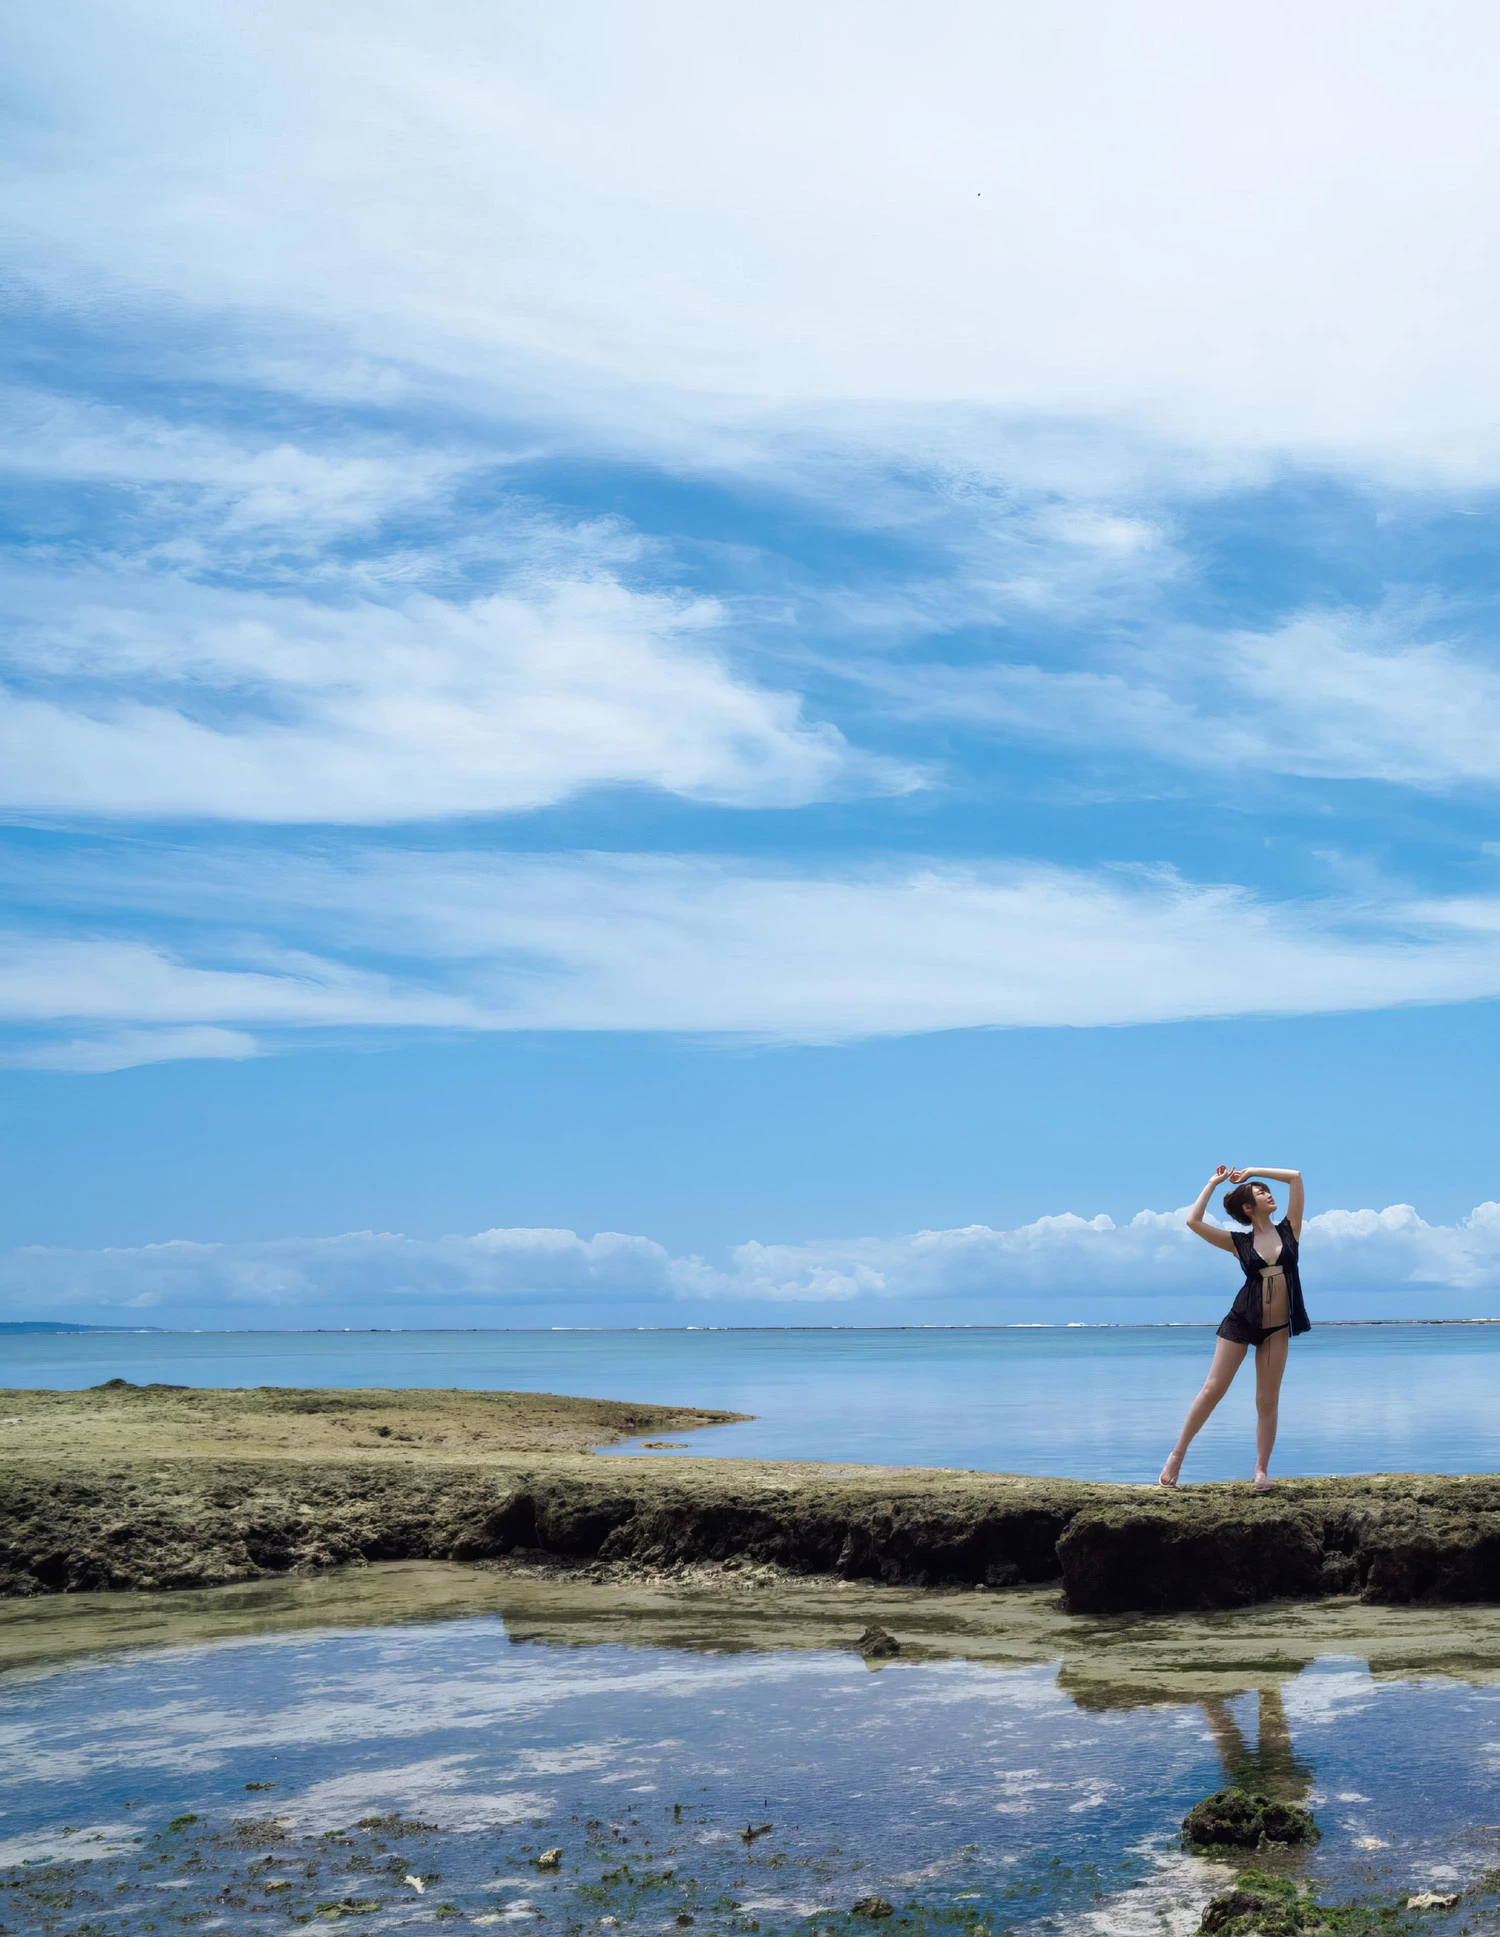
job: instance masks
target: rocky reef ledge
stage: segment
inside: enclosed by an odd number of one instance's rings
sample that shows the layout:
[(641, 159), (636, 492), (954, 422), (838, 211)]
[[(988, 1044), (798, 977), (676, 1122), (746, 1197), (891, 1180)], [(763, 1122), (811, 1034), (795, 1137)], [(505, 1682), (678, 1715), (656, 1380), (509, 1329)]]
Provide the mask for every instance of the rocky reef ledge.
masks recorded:
[(610, 1565), (665, 1571), (707, 1563), (759, 1565), (896, 1586), (993, 1588), (1057, 1581), (1072, 1613), (1203, 1610), (1350, 1593), (1376, 1603), (1500, 1601), (1500, 1477), (1383, 1476), (1286, 1482), (1264, 1497), (1239, 1484), (1159, 1489), (931, 1469), (635, 1456), (595, 1459), (586, 1447), (724, 1423), (738, 1415), (527, 1394), (190, 1389), (115, 1383), (85, 1393), (5, 1392), (0, 1423), (0, 1595), (207, 1587), (363, 1561), (543, 1559), (584, 1572)]

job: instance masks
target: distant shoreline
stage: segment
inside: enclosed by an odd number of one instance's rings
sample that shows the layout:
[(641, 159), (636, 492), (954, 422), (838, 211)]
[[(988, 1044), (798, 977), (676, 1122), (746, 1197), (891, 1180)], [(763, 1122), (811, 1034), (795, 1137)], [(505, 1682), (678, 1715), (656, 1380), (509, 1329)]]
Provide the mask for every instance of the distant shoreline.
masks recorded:
[[(136, 1335), (158, 1337), (440, 1336), (590, 1334), (601, 1335), (763, 1333), (966, 1332), (986, 1331), (1215, 1329), (1213, 1320), (1195, 1321), (1026, 1321), (956, 1324), (751, 1326), (747, 1325), (629, 1326), (354, 1327), (346, 1326), (254, 1328), (111, 1326), (29, 1321), (0, 1323), (0, 1336), (107, 1336)], [(1313, 1329), (1447, 1327), (1483, 1327), (1500, 1325), (1500, 1317), (1317, 1320)]]

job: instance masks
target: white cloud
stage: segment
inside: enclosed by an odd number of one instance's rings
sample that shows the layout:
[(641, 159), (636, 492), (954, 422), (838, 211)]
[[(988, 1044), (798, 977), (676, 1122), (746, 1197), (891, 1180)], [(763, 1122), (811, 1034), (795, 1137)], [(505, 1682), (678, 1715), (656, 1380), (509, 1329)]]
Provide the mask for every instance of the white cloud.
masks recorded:
[(810, 413), (812, 399), (922, 408), (968, 402), (1026, 414), (1144, 420), (1193, 444), (1341, 457), (1450, 476), (1494, 475), (1500, 462), (1500, 346), (1491, 327), (1500, 272), (1476, 239), (1495, 225), (1500, 146), (1488, 79), (1500, 49), (1500, 20), (1477, 0), (1451, 0), (1433, 17), (1395, 3), (1208, 9), (1180, 0), (1084, 0), (1050, 11), (955, 0), (920, 13), (894, 1), (707, 13), (680, 0), (521, 15), (460, 0), (309, 10), (276, 0), (247, 14), (159, 0), (148, 9), (80, 0), (65, 16), (38, 14), (19, 31), (11, 59), (29, 105), (12, 140), (13, 256), (51, 294), (95, 301), (102, 287), (332, 326), (349, 365), (425, 366), (476, 393), (535, 388), (554, 411), (600, 422), (623, 385), (640, 435), (668, 435), (675, 419), (734, 429), (749, 401)]
[[(152, 547), (223, 569), (225, 541), (265, 535), (301, 551), (377, 522), (397, 509), (430, 499), (476, 463), (475, 456), (346, 432), (336, 450), (318, 449), (283, 436), (154, 418), (124, 407), (15, 388), (0, 393), (0, 472), (29, 482), (103, 485), (136, 493), (135, 519), (153, 515), (172, 526), (171, 538)], [(211, 560), (202, 539), (211, 535), (216, 548)]]
[(320, 856), (133, 852), (101, 867), (52, 860), (34, 879), (12, 861), (12, 884), (99, 919), (192, 911), (193, 928), (172, 952), (118, 935), (14, 935), (0, 953), (0, 1021), (263, 1027), (277, 1041), (307, 1028), (643, 1030), (817, 1042), (968, 1027), (1103, 1026), (1249, 1014), (1302, 1014), (1500, 995), (1500, 897), (1274, 903), (1232, 885), (1190, 883), (1162, 870), (1078, 871), (1018, 865), (922, 865), (812, 872), (696, 857), (413, 853), (346, 846)]
[(7, 650), (13, 682), (0, 696), (0, 803), (14, 810), (275, 821), (368, 823), (539, 808), (594, 786), (638, 786), (737, 807), (792, 806), (843, 791), (916, 785), (914, 769), (859, 756), (833, 727), (804, 719), (798, 697), (759, 686), (735, 673), (722, 654), (723, 611), (712, 602), (638, 592), (605, 576), (533, 582), (463, 604), (418, 593), (396, 604), (353, 598), (336, 604), (135, 579), (95, 578), (69, 606), (51, 581), (12, 580), (12, 600), (25, 617)]
[(461, 964), (466, 987), (494, 986), (492, 965), (525, 957), (528, 975), (501, 974), (515, 1023), (533, 1027), (666, 1029), (828, 1039), (973, 1026), (1113, 1025), (1196, 1016), (1308, 1012), (1500, 993), (1500, 947), (1465, 914), (1463, 927), (1443, 925), (1441, 907), (1428, 903), (1419, 924), (1399, 904), (1362, 908), (1264, 903), (1235, 886), (1189, 883), (1163, 871), (1090, 872), (1006, 864), (971, 867), (932, 864), (812, 874), (715, 861), (598, 855), (576, 859), (418, 861), (382, 856), (335, 879), (281, 885), (358, 923), (373, 946), (399, 947), (401, 931), (425, 933), (432, 953)]
[(155, 1030), (125, 1030), (109, 1035), (45, 1043), (0, 1054), (0, 1066), (56, 1070), (90, 1074), (107, 1073), (157, 1062), (187, 1060), (245, 1060), (259, 1053), (255, 1039), (242, 1031), (210, 1026), (193, 1026)]
[[(385, 976), (296, 951), (240, 942), (233, 967), (187, 962), (158, 946), (116, 936), (39, 936), (15, 933), (0, 936), (0, 1019), (19, 1024), (62, 1021), (131, 1022), (159, 1025), (212, 1024), (227, 1020), (293, 1027), (315, 1025), (476, 1027), (484, 1024), (486, 1012), (465, 998), (401, 984)], [(171, 1030), (138, 1039), (139, 1046), (165, 1048), (173, 1042), (202, 1045), (201, 1032)], [(130, 1038), (112, 1034), (99, 1040), (99, 1052), (108, 1057)], [(80, 1067), (82, 1046), (62, 1046)]]
[(659, 1243), (607, 1232), (586, 1240), (569, 1231), (520, 1229), (422, 1241), (388, 1233), (352, 1233), (325, 1239), (286, 1239), (245, 1246), (180, 1241), (86, 1253), (32, 1247), (9, 1254), (9, 1285), (20, 1303), (81, 1301), (142, 1311), (210, 1299), (241, 1305), (294, 1308), (313, 1302), (416, 1296), (436, 1301), (529, 1295), (657, 1298), (701, 1276), (704, 1293), (712, 1293), (715, 1276), (692, 1260), (674, 1260)]
[[(678, 1254), (645, 1237), (603, 1232), (589, 1239), (567, 1230), (504, 1229), (427, 1239), (372, 1232), (234, 1244), (175, 1242), (92, 1251), (28, 1247), (0, 1260), (0, 1298), (15, 1312), (127, 1310), (147, 1319), (189, 1309), (220, 1312), (222, 1321), (254, 1323), (312, 1308), (379, 1320), (398, 1307), (431, 1311), (560, 1301), (560, 1307), (661, 1304), (664, 1322), (680, 1322), (683, 1303), (834, 1306), (841, 1320), (860, 1310), (948, 1303), (1004, 1317), (1007, 1302), (1111, 1293), (1132, 1285), (1174, 1317), (1216, 1277), (1201, 1241), (1187, 1231), (1181, 1212), (1143, 1211), (1121, 1226), (1104, 1216), (1055, 1215), (1008, 1231), (983, 1226), (791, 1245), (746, 1242), (720, 1264)], [(1454, 1225), (1429, 1225), (1409, 1206), (1321, 1213), (1303, 1231), (1307, 1274), (1322, 1296), (1349, 1296), (1381, 1287), (1427, 1297), (1443, 1292), (1476, 1296), (1500, 1291), (1500, 1204), (1485, 1203)], [(1418, 1316), (1426, 1307), (1406, 1297), (1401, 1315)]]
[(1009, 662), (915, 673), (870, 664), (848, 670), (904, 717), (948, 718), (1024, 737), (1133, 755), (1200, 770), (1276, 773), (1326, 779), (1369, 779), (1435, 790), (1500, 781), (1500, 672), (1487, 649), (1411, 638), (1421, 622), (1393, 615), (1309, 611), (1270, 631), (1154, 636), (1147, 647), (1115, 647), (1099, 655), (1104, 665), (1066, 672)]

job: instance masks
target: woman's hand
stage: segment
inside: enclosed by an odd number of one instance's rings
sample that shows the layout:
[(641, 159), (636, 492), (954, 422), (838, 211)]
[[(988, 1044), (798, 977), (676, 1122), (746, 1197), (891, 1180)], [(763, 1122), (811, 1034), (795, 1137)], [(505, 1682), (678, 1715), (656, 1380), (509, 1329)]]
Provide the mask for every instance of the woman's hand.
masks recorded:
[(1188, 1213), (1186, 1227), (1217, 1248), (1234, 1251), (1233, 1240), (1228, 1233), (1207, 1224), (1205, 1218), (1209, 1201), (1214, 1191), (1222, 1184), (1230, 1182), (1234, 1176), (1228, 1166), (1219, 1163), (1201, 1190), (1197, 1200)]

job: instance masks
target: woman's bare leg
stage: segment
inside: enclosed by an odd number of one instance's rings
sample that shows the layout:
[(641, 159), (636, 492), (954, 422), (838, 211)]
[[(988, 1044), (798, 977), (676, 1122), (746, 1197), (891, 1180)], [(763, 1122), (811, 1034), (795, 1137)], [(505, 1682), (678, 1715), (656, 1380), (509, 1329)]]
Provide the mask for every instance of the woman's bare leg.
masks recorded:
[(1279, 1393), (1287, 1360), (1289, 1333), (1281, 1330), (1265, 1341), (1256, 1349), (1256, 1394), (1257, 1416), (1255, 1486), (1263, 1491), (1270, 1487), (1268, 1468), (1277, 1433), (1279, 1416)]
[(1183, 1459), (1190, 1444), (1227, 1391), (1245, 1356), (1247, 1346), (1219, 1338), (1209, 1373), (1199, 1393), (1189, 1407), (1180, 1436), (1162, 1470), (1161, 1483), (1171, 1485), (1176, 1483)]

